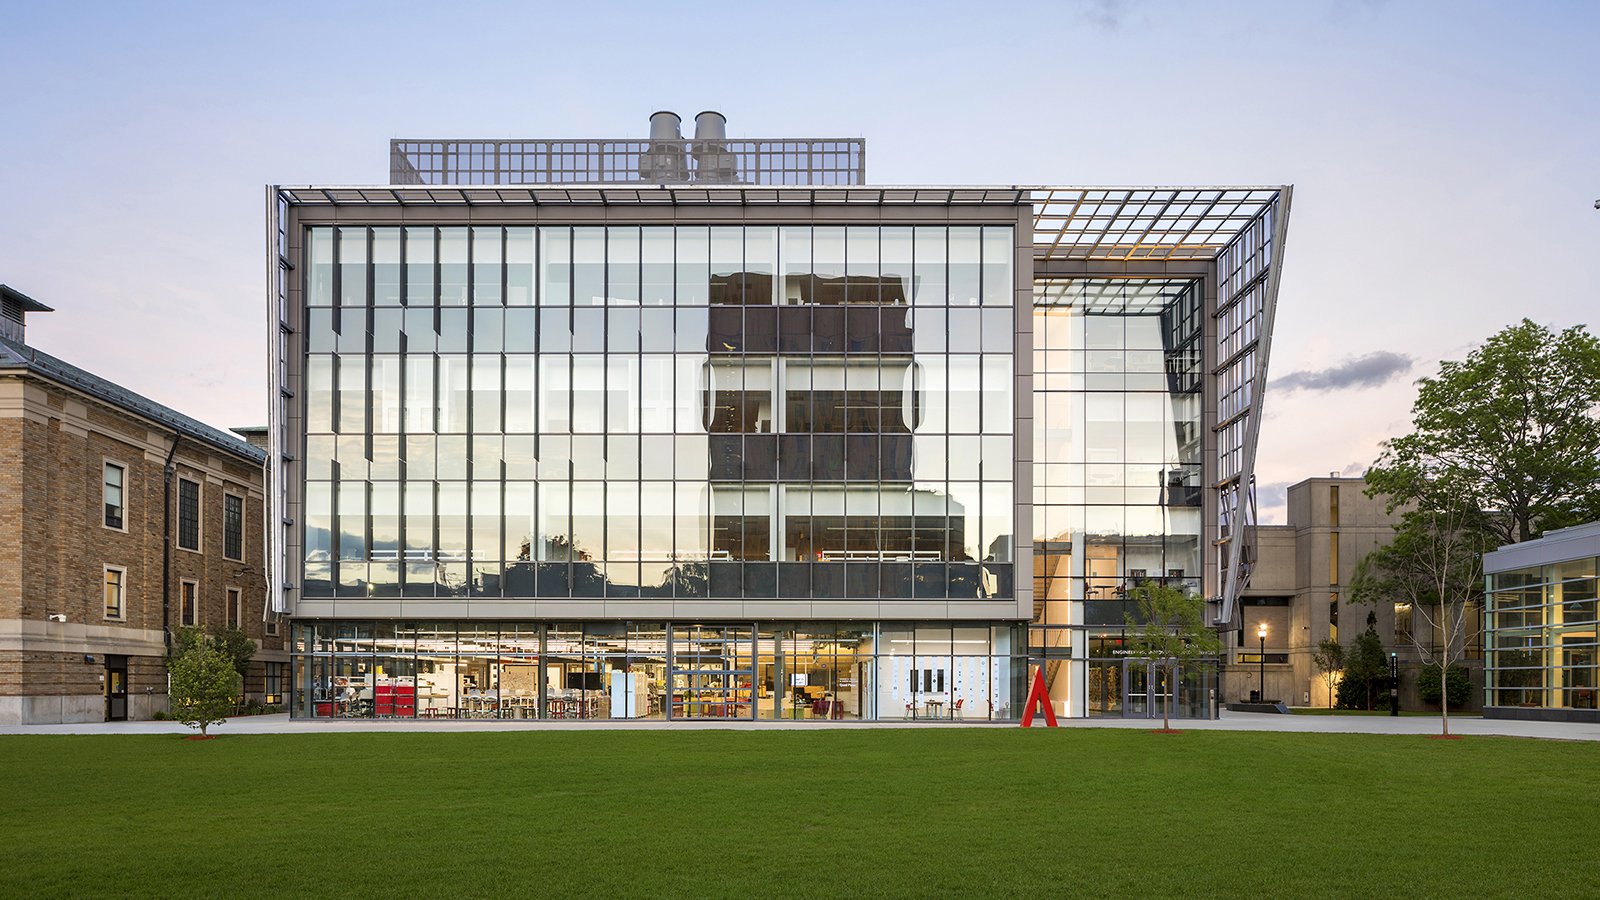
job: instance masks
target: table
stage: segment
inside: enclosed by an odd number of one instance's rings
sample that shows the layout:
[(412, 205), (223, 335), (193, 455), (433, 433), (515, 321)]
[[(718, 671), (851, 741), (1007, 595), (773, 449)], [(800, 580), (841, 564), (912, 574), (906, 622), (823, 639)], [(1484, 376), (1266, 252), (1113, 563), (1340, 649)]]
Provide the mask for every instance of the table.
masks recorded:
[(928, 715), (936, 718), (942, 716), (942, 709), (944, 705), (944, 701), (940, 700), (926, 700), (925, 704), (928, 710)]

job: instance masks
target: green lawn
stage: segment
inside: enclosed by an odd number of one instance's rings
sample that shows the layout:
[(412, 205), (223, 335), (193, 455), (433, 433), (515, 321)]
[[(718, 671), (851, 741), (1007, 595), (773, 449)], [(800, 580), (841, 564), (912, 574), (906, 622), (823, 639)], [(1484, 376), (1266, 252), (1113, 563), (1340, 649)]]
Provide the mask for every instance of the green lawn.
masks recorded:
[(378, 733), (237, 736), (186, 742), (175, 736), (0, 736), (0, 894), (6, 897), (435, 898), (874, 897), (1439, 898), (1600, 896), (1600, 869), (1592, 847), (1600, 826), (1600, 746), (1596, 744), (1475, 737), (1451, 741), (1405, 736), (1206, 732), (1165, 735), (1113, 729), (904, 729), (781, 731)]

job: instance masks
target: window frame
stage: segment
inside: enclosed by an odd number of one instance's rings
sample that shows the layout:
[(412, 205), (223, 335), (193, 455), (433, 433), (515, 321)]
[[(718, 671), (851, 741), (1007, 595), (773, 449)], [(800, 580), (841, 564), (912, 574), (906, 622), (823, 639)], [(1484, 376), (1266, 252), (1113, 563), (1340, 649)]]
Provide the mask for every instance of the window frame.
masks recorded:
[[(278, 661), (268, 661), (264, 663), (263, 680), (263, 703), (270, 705), (281, 705), (287, 678), (286, 663)], [(277, 693), (273, 693), (272, 687), (278, 687)]]
[[(179, 583), (180, 591), (179, 615), (180, 627), (201, 628), (199, 581), (192, 579), (180, 579)], [(190, 621), (185, 621), (186, 616), (185, 603), (191, 601), (192, 607)]]
[[(177, 484), (174, 489), (177, 495), (175, 500), (177, 508), (175, 526), (177, 532), (174, 543), (181, 550), (196, 553), (203, 553), (204, 529), (203, 521), (204, 491), (203, 481), (179, 475), (176, 480)], [(185, 546), (183, 542), (183, 494), (182, 485), (186, 482), (195, 486), (196, 491), (195, 508), (195, 539), (194, 546)]]
[(226, 619), (225, 623), (228, 628), (242, 628), (243, 614), (243, 592), (241, 588), (230, 586), (224, 586), (224, 602)]
[[(245, 554), (246, 524), (245, 508), (247, 498), (239, 494), (225, 489), (223, 493), (223, 536), (222, 555), (224, 559), (243, 562)], [(238, 501), (239, 507), (238, 538), (238, 556), (233, 556), (228, 553), (229, 536), (228, 503), (230, 498)]]
[(127, 621), (127, 567), (108, 564), (102, 564), (102, 587), (103, 593), (109, 585), (108, 575), (112, 572), (118, 573), (118, 597), (117, 612), (111, 613), (109, 604), (102, 603), (104, 621), (123, 622)]
[[(128, 533), (128, 476), (129, 468), (125, 462), (109, 457), (102, 457), (101, 485), (102, 489), (101, 528), (124, 534)], [(105, 507), (106, 493), (109, 484), (107, 480), (107, 468), (116, 467), (121, 473), (121, 481), (122, 501), (120, 505), (120, 526), (108, 525)]]

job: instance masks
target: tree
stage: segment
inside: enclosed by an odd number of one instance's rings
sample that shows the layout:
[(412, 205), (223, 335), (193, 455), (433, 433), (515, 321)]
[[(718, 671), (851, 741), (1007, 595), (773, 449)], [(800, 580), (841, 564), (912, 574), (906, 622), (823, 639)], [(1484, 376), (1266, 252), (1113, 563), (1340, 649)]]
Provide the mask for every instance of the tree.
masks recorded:
[(1385, 443), (1382, 456), (1366, 476), (1370, 487), (1390, 497), (1390, 510), (1424, 500), (1416, 491), (1437, 484), (1449, 485), (1482, 520), (1474, 523), (1504, 544), (1529, 540), (1545, 529), (1570, 525), (1600, 516), (1600, 420), (1594, 412), (1600, 404), (1600, 342), (1580, 325), (1557, 333), (1526, 319), (1490, 337), (1463, 362), (1443, 361), (1437, 378), (1422, 378), (1413, 410), (1414, 432)]
[(233, 708), (242, 680), (234, 666), (233, 659), (212, 642), (203, 640), (192, 640), (175, 648), (168, 658), (169, 690), (174, 718), (191, 728), (198, 727), (202, 736), (206, 736), (209, 725), (222, 723)]
[[(1351, 603), (1408, 604), (1426, 627), (1412, 629), (1412, 642), (1423, 661), (1437, 667), (1440, 695), (1449, 695), (1444, 681), (1453, 661), (1463, 657), (1466, 649), (1466, 618), (1469, 607), (1483, 596), (1482, 554), (1494, 537), (1468, 489), (1455, 480), (1425, 480), (1404, 485), (1406, 491), (1419, 505), (1404, 514), (1390, 543), (1371, 552), (1359, 562), (1351, 586)], [(1441, 704), (1442, 732), (1449, 735), (1448, 704)], [(1441, 637), (1440, 645), (1434, 645), (1432, 638), (1436, 630)], [(1418, 639), (1417, 634), (1426, 635), (1427, 641)]]
[(1372, 709), (1374, 696), (1379, 688), (1388, 679), (1388, 665), (1381, 640), (1375, 631), (1376, 615), (1369, 611), (1366, 631), (1357, 635), (1345, 656), (1344, 667), (1337, 694), (1337, 706), (1342, 709)]
[(239, 627), (229, 627), (219, 632), (211, 638), (213, 646), (227, 656), (233, 668), (239, 676), (241, 688), (237, 700), (242, 705), (244, 697), (242, 687), (258, 645)]
[(1312, 654), (1312, 661), (1321, 674), (1327, 688), (1329, 709), (1333, 707), (1335, 689), (1344, 666), (1344, 648), (1336, 639), (1328, 638), (1320, 642), (1318, 650)]
[(1163, 705), (1163, 730), (1170, 730), (1169, 715), (1176, 696), (1178, 675), (1183, 667), (1203, 668), (1202, 660), (1215, 659), (1222, 649), (1217, 634), (1204, 626), (1204, 601), (1200, 596), (1178, 587), (1146, 581), (1129, 591), (1128, 598), (1138, 603), (1139, 621), (1130, 616), (1125, 617), (1130, 635), (1128, 646), (1131, 658), (1147, 659), (1151, 668), (1165, 664), (1169, 670), (1169, 698)]

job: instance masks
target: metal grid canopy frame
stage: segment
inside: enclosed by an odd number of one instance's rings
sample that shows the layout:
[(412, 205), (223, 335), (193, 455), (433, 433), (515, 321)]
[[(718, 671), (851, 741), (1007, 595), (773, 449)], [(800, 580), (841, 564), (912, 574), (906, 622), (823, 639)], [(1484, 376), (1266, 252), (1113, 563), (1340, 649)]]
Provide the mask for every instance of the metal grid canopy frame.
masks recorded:
[(918, 205), (1022, 205), (1030, 202), (1031, 189), (1025, 187), (921, 186), (840, 186), (681, 185), (643, 183), (632, 185), (499, 186), (417, 186), (413, 185), (313, 186), (272, 186), (269, 190), (294, 205), (438, 206), (472, 205), (544, 206), (571, 205), (743, 206)]
[[(789, 138), (704, 141), (596, 140), (391, 140), (390, 179), (392, 184), (463, 185), (496, 185), (573, 183), (596, 184), (730, 181), (766, 185), (859, 185), (865, 182), (865, 140), (844, 138)], [(699, 163), (703, 153), (732, 156), (733, 172), (702, 170)], [(677, 163), (662, 169), (656, 159), (674, 157)]]
[(1042, 259), (1191, 260), (1214, 260), (1230, 242), (1266, 209), (1287, 196), (1287, 187), (1227, 187), (1205, 188), (1169, 187), (1049, 187), (1033, 189), (1035, 256)]

